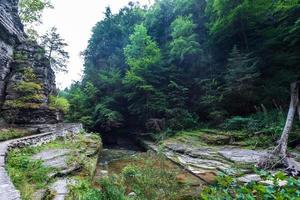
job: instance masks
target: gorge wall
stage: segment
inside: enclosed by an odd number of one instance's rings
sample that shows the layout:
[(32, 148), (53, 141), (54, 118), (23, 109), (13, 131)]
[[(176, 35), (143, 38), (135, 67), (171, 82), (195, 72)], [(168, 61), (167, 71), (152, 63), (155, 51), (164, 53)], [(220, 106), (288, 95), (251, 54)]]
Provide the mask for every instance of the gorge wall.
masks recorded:
[[(1, 0), (0, 3), (0, 118), (9, 123), (24, 124), (56, 123), (62, 120), (62, 114), (57, 110), (49, 106), (49, 96), (55, 93), (56, 89), (55, 80), (55, 74), (51, 68), (49, 60), (46, 57), (43, 49), (35, 42), (28, 40), (24, 32), (22, 24), (18, 14), (18, 0)], [(34, 83), (30, 82), (26, 82), (25, 71), (29, 69), (34, 75)], [(38, 88), (41, 90), (37, 93), (28, 94)], [(22, 88), (16, 89), (20, 84), (24, 84)]]

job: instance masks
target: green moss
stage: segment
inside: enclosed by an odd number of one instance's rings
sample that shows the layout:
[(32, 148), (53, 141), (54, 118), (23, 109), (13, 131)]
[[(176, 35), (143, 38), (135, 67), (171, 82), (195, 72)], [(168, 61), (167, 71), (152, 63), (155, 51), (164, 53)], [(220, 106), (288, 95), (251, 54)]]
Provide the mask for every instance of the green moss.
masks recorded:
[(19, 84), (15, 86), (15, 90), (24, 94), (28, 94), (28, 93), (30, 94), (39, 93), (42, 88), (43, 87), (39, 84), (34, 82), (29, 82), (21, 81), (23, 82), (17, 83)]
[(22, 61), (29, 59), (28, 58), (28, 57), (25, 53), (17, 51), (16, 51), (13, 56), (14, 60), (19, 62)]
[(39, 103), (30, 103), (24, 102), (21, 100), (9, 100), (5, 101), (5, 106), (12, 108), (25, 109), (36, 109), (41, 107), (41, 104)]

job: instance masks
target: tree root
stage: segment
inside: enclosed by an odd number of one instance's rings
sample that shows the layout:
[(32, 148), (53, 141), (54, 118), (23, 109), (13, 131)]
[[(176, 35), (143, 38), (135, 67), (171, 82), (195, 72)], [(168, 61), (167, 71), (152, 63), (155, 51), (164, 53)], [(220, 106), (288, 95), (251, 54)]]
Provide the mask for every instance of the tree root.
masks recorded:
[(258, 167), (262, 169), (267, 170), (267, 169), (272, 170), (278, 168), (284, 169), (285, 172), (293, 176), (299, 176), (300, 174), (300, 162), (296, 161), (294, 158), (288, 157), (279, 153), (279, 146), (277, 146), (274, 150), (270, 152), (267, 156), (261, 159), (257, 166)]

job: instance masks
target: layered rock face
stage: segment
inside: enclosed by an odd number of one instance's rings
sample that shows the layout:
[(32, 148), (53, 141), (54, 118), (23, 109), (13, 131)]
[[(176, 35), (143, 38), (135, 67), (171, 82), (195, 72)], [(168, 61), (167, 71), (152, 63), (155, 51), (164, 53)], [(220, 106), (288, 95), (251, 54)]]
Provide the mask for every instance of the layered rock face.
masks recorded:
[[(45, 56), (44, 50), (34, 42), (28, 42), (24, 33), (22, 24), (18, 15), (18, 0), (1, 0), (0, 3), (0, 107), (1, 117), (10, 123), (23, 124), (56, 123), (61, 121), (62, 117), (61, 113), (54, 109), (49, 109), (49, 96), (55, 92), (55, 76), (53, 71), (50, 66), (50, 62)], [(29, 90), (30, 84), (33, 86), (39, 85), (40, 89), (39, 94), (31, 94), (30, 98), (25, 98), (26, 90), (16, 89), (21, 83), (23, 86), (29, 86), (25, 89)], [(24, 71), (29, 69), (36, 78), (34, 85), (28, 81), (25, 85), (26, 78), (24, 74)], [(27, 101), (24, 103), (24, 99)]]

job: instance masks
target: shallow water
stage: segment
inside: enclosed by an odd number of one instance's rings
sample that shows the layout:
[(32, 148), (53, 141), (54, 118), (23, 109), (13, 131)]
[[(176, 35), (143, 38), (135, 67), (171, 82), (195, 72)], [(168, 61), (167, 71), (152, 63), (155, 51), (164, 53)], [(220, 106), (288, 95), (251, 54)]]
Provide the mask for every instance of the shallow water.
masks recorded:
[(186, 171), (181, 168), (172, 162), (168, 160), (163, 160), (163, 167), (161, 162), (159, 162), (155, 153), (151, 152), (136, 151), (124, 149), (119, 149), (115, 148), (113, 149), (105, 149), (101, 152), (99, 157), (98, 164), (94, 178), (95, 183), (100, 179), (106, 176), (110, 176), (114, 174), (120, 174), (123, 168), (130, 164), (137, 166), (141, 166), (145, 165), (145, 161), (150, 159), (150, 160), (155, 162), (155, 167), (161, 168), (162, 167), (168, 171), (176, 174), (176, 181), (181, 184), (189, 185), (191, 189), (191, 193), (195, 193), (196, 194), (202, 189), (204, 184), (203, 181)]

